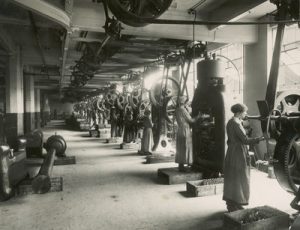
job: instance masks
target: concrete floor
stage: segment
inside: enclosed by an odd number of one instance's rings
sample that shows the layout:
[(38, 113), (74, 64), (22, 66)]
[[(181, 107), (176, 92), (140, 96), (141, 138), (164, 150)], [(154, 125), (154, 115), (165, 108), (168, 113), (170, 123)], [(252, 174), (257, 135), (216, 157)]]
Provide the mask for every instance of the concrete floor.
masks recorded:
[[(145, 160), (143, 156), (138, 156), (134, 150), (120, 150), (118, 144), (107, 144), (97, 138), (91, 138), (84, 132), (65, 131), (58, 126), (54, 126), (44, 129), (46, 139), (56, 132), (65, 138), (68, 146), (67, 155), (76, 155), (77, 165), (59, 166), (54, 166), (53, 176), (62, 176), (64, 181), (64, 188), (62, 192), (55, 192), (42, 195), (30, 195), (12, 198), (8, 201), (0, 203), (0, 230), (7, 230), (20, 229), (25, 230), (71, 229), (76, 230), (112, 230), (125, 229), (131, 230), (135, 229), (164, 230), (170, 229), (174, 230), (213, 229), (222, 229), (222, 218), (226, 208), (221, 195), (198, 198), (188, 198), (185, 193), (186, 189), (185, 184), (175, 185), (162, 185), (157, 183), (157, 169), (177, 166), (173, 163), (165, 163), (148, 165), (143, 163)], [(288, 206), (293, 197), (281, 189), (276, 180), (267, 178), (267, 175), (252, 169), (251, 182), (251, 198), (249, 207), (268, 205), (290, 213), (295, 212)], [(52, 121), (51, 125), (60, 124)]]

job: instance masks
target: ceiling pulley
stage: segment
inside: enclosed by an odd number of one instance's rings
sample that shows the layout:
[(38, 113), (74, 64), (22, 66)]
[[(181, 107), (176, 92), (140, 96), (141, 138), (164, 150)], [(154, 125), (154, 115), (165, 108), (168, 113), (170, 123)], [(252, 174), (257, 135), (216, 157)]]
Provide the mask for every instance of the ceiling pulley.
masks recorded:
[(139, 27), (146, 26), (148, 23), (143, 22), (144, 19), (156, 19), (168, 9), (172, 2), (172, 0), (108, 0), (107, 3), (109, 8), (116, 18), (122, 22), (128, 25), (135, 27)]

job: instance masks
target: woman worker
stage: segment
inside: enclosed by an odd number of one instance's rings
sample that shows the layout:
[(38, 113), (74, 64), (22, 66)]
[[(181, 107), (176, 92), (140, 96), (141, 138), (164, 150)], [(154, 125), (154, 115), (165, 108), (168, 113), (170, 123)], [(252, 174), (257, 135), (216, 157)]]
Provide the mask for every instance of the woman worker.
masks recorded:
[(248, 205), (250, 190), (250, 157), (248, 151), (247, 145), (252, 144), (256, 144), (265, 139), (262, 137), (251, 138), (247, 137), (245, 130), (242, 125), (242, 120), (246, 117), (247, 107), (244, 105), (239, 103), (232, 106), (231, 110), (234, 114), (233, 118), (228, 121), (226, 128), (228, 137), (228, 142), (227, 140), (228, 147), (225, 159), (224, 172), (224, 189), (223, 200), (226, 201), (228, 211), (230, 212), (238, 210), (243, 209), (242, 205)]

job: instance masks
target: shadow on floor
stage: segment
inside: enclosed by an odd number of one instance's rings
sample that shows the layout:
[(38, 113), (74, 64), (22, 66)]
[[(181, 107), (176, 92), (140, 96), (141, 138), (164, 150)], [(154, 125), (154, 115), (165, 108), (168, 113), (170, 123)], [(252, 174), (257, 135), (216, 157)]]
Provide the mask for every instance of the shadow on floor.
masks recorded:
[(143, 180), (141, 181), (149, 182), (157, 184), (158, 183), (157, 176), (156, 172), (143, 172), (137, 171), (139, 172), (126, 172), (126, 177), (130, 177), (137, 178), (139, 182), (140, 181)]
[(178, 192), (179, 194), (186, 198), (196, 198), (194, 197), (190, 195), (189, 195), (187, 191), (182, 191)]
[[(136, 153), (138, 152), (128, 152), (130, 153), (126, 152), (128, 153), (121, 153), (113, 154), (110, 156), (115, 157), (123, 157), (136, 156), (140, 156)], [(115, 148), (113, 149), (122, 150), (119, 148)]]
[(214, 230), (222, 230), (223, 228), (223, 221), (224, 213), (226, 212), (224, 209), (224, 212), (217, 212), (210, 215), (204, 218), (199, 218), (199, 219), (195, 221), (195, 225), (193, 226), (189, 226), (189, 229), (193, 229)]

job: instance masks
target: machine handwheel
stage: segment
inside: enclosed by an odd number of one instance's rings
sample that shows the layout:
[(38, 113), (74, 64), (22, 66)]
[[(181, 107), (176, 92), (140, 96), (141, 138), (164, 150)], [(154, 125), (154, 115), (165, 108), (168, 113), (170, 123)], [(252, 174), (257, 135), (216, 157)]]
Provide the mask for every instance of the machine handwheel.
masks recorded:
[(140, 21), (143, 19), (154, 19), (158, 17), (168, 9), (172, 2), (172, 0), (108, 0), (107, 3), (110, 10), (115, 15), (117, 19), (130, 26), (139, 27), (147, 25), (148, 24)]
[(300, 182), (300, 135), (297, 134), (293, 136), (288, 138), (280, 138), (276, 145), (274, 157), (274, 171), (277, 179), (280, 185), (287, 191), (291, 193), (297, 193)]

